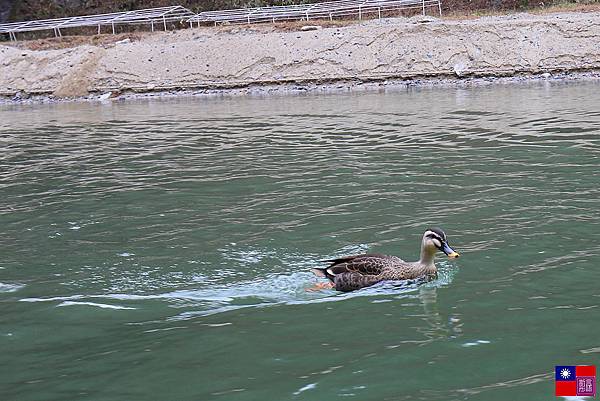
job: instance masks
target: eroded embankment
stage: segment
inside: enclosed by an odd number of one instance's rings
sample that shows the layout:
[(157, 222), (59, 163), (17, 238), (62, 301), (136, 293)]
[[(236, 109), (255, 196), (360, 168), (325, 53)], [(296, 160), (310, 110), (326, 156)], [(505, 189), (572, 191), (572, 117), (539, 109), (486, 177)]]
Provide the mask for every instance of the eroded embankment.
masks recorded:
[(249, 85), (282, 84), (293, 82), (320, 83), (353, 80), (410, 79), (420, 77), (441, 77), (504, 76), (550, 72), (600, 71), (600, 13), (562, 13), (538, 16), (526, 15), (491, 17), (461, 21), (426, 18), (375, 20), (360, 24), (307, 31), (279, 31), (271, 27), (238, 27), (226, 31), (212, 28), (193, 29), (145, 36), (139, 41), (100, 46), (84, 45), (68, 49), (35, 51), (0, 45), (0, 93), (5, 96), (19, 94), (40, 94), (64, 97), (111, 91), (156, 91), (179, 89), (244, 87)]

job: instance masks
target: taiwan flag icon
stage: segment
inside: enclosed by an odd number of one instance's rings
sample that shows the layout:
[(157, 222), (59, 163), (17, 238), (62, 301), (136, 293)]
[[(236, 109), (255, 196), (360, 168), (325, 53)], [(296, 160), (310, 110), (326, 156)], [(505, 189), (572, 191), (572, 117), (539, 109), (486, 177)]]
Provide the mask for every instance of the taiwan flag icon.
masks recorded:
[(555, 366), (555, 396), (595, 396), (596, 388), (596, 370), (595, 366)]

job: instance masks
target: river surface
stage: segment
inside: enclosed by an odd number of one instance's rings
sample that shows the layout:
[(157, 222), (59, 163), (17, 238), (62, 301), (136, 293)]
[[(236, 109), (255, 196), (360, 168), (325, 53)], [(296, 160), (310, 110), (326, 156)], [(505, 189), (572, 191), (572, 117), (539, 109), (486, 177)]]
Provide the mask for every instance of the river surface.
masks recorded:
[[(8, 401), (95, 400), (491, 400), (550, 400), (554, 399), (554, 365), (600, 364), (600, 83), (506, 85), (467, 89), (429, 89), (374, 93), (258, 98), (228, 98), (16, 106), (0, 107), (0, 399)], [(455, 261), (438, 256), (439, 278), (422, 286), (387, 283), (349, 294), (306, 290), (318, 281), (309, 271), (323, 259), (365, 252), (392, 254), (410, 260), (417, 260), (421, 236), (430, 225), (444, 228), (453, 247), (463, 255)]]

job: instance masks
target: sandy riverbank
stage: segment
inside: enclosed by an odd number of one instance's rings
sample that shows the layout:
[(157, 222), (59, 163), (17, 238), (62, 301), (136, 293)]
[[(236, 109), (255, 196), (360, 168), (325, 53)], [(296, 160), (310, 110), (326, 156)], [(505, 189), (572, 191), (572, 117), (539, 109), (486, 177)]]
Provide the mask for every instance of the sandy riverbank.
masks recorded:
[(439, 81), (524, 75), (591, 72), (592, 76), (600, 71), (600, 13), (559, 13), (543, 15), (525, 14), (464, 20), (442, 20), (429, 17), (423, 18), (374, 20), (360, 23), (308, 31), (283, 31), (270, 26), (238, 26), (225, 29), (203, 28), (144, 35), (128, 43), (90, 44), (55, 50), (34, 50), (0, 44), (0, 93), (5, 99), (20, 99), (32, 96), (79, 97), (90, 95), (96, 96), (109, 92), (126, 94), (185, 90), (206, 93), (226, 91), (247, 92), (252, 89), (286, 87), (297, 85), (330, 87), (387, 81), (424, 80), (430, 84)]

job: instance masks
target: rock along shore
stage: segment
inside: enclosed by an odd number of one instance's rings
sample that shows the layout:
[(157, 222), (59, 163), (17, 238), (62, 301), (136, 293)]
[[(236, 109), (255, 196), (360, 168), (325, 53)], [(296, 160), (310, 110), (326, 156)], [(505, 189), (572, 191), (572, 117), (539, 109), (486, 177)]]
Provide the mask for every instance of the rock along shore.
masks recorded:
[(87, 44), (65, 49), (51, 50), (29, 50), (7, 44), (0, 46), (0, 96), (7, 100), (33, 97), (60, 98), (96, 96), (110, 92), (117, 94), (180, 91), (211, 93), (295, 85), (334, 86), (338, 83), (365, 83), (402, 81), (464, 79), (552, 74), (600, 72), (600, 13), (559, 13), (542, 15), (523, 14), (467, 20), (446, 20), (427, 17), (399, 18), (369, 21), (345, 26), (303, 31), (282, 31), (270, 26), (234, 26), (226, 29), (200, 28), (145, 35), (138, 41), (125, 41), (99, 46)]

